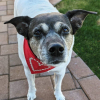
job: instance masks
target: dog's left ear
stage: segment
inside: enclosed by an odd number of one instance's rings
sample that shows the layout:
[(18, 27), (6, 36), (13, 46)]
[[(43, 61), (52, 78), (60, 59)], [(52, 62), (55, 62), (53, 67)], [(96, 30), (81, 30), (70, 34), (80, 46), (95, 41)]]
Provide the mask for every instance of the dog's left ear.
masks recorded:
[(97, 12), (94, 12), (82, 10), (75, 10), (71, 11), (68, 11), (66, 14), (69, 19), (72, 26), (73, 32), (74, 35), (76, 31), (80, 28), (81, 28), (84, 20), (88, 14), (97, 14)]
[(5, 24), (11, 23), (12, 24), (16, 27), (17, 32), (21, 35), (23, 35), (27, 40), (28, 38), (28, 33), (30, 21), (33, 19), (27, 16), (19, 16), (21, 17), (16, 17), (4, 23)]

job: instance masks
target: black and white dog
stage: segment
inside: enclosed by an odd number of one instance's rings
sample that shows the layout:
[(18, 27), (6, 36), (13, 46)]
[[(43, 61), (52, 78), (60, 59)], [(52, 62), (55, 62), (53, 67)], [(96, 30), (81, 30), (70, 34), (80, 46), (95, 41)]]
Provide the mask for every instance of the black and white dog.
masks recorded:
[(26, 38), (30, 47), (32, 51), (36, 56), (39, 59), (45, 64), (50, 66), (54, 66), (54, 68), (49, 71), (53, 71), (55, 74), (55, 89), (54, 93), (56, 100), (65, 100), (65, 98), (61, 91), (61, 85), (63, 77), (64, 77), (66, 68), (69, 63), (71, 59), (71, 56), (74, 43), (74, 35), (77, 30), (81, 27), (85, 18), (88, 14), (96, 14), (96, 12), (93, 12), (81, 10), (76, 10), (70, 11), (65, 14), (63, 14), (59, 13), (57, 9), (54, 7), (52, 5), (49, 1), (50, 0), (15, 0), (14, 7), (14, 18), (9, 21), (5, 22), (5, 24), (10, 23), (12, 23), (16, 28), (18, 32), (17, 36), (18, 40), (18, 50), (19, 56), (21, 60), (24, 67), (25, 74), (27, 78), (28, 82), (29, 88), (28, 92), (27, 97), (28, 100), (34, 100), (36, 97), (35, 78), (35, 74), (31, 74), (31, 73), (27, 64), (26, 61), (23, 49), (24, 38)]

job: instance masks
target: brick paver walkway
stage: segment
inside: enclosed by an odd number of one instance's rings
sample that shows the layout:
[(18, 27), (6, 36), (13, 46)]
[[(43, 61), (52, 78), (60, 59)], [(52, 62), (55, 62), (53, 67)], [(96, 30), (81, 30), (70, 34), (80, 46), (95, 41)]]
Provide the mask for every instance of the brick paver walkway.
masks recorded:
[[(14, 0), (0, 0), (0, 100), (26, 100), (27, 90), (28, 92), (28, 86), (27, 82), (21, 62), (18, 57), (17, 44), (16, 30), (15, 30), (14, 26), (10, 24), (8, 25), (4, 25), (3, 23), (8, 20), (12, 18), (13, 18), (13, 8), (14, 8), (13, 4)], [(64, 94), (67, 100), (100, 100), (100, 81), (96, 75), (90, 70), (88, 66), (84, 63), (80, 57), (76, 57), (76, 55), (73, 51), (72, 58), (72, 59), (69, 65), (68, 64), (68, 69), (66, 69), (66, 74), (63, 80), (62, 87), (63, 94)], [(36, 82), (37, 92), (37, 96), (36, 100), (55, 100), (55, 98), (53, 94), (53, 88), (54, 84), (53, 79), (53, 73), (44, 73), (36, 75)], [(51, 0), (53, 4), (55, 4), (61, 0)]]

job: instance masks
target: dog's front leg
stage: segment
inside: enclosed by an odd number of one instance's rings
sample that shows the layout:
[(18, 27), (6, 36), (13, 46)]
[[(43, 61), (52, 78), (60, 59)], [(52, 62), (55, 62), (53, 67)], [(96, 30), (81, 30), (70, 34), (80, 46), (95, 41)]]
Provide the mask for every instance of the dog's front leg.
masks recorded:
[(35, 74), (31, 74), (31, 73), (28, 67), (24, 67), (26, 78), (27, 76), (27, 79), (29, 87), (27, 96), (27, 100), (34, 100), (36, 98), (36, 94), (35, 81)]
[(60, 73), (55, 73), (54, 77), (55, 83), (55, 89), (54, 94), (56, 98), (56, 100), (65, 100), (65, 98), (61, 90), (61, 87), (62, 81), (64, 77), (65, 73), (65, 69), (59, 72)]

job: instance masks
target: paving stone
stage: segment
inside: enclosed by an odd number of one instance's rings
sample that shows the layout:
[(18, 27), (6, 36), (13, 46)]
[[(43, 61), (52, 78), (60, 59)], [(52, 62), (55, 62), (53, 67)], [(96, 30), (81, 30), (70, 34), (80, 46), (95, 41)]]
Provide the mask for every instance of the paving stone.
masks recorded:
[(22, 97), (27, 96), (28, 89), (28, 85), (27, 80), (18, 80), (20, 81), (16, 81), (10, 82), (10, 87), (9, 91), (10, 95), (9, 93), (10, 100), (12, 98)]
[(98, 77), (94, 75), (94, 76), (89, 77), (85, 78), (79, 80), (79, 82), (81, 86), (87, 95), (90, 100), (100, 100), (100, 81)]
[[(24, 73), (24, 68), (21, 64), (21, 66), (18, 66), (10, 67), (10, 81), (13, 81), (22, 79), (26, 79), (25, 72)], [(35, 74), (36, 79), (38, 76), (39, 78), (39, 74)]]
[(21, 79), (27, 78), (26, 77), (24, 71), (24, 67), (22, 66), (17, 66), (15, 67), (10, 67), (10, 81)]
[(12, 10), (10, 9), (14, 9), (14, 5), (7, 5), (7, 9)]
[[(77, 90), (65, 91), (63, 92), (64, 96), (65, 96), (66, 100), (88, 100), (88, 99), (84, 93), (81, 89), (75, 89)], [(92, 100), (92, 99), (91, 98), (91, 100)], [(96, 99), (95, 98), (95, 100), (96, 100)]]
[(17, 99), (12, 99), (15, 100), (27, 100), (27, 98), (19, 98)]
[(68, 90), (75, 89), (76, 88), (71, 75), (69, 72), (67, 75), (66, 73), (62, 83), (62, 90)]
[(1, 44), (0, 46), (0, 56), (1, 54)]
[(83, 61), (81, 58), (77, 57), (78, 58), (72, 58), (70, 64), (68, 65), (68, 69), (69, 69), (76, 79), (81, 79), (79, 78), (86, 77), (91, 75), (95, 75), (94, 74), (90, 69)]
[(4, 100), (7, 99), (8, 100), (8, 75), (2, 75), (4, 76), (0, 76), (0, 100)]
[(0, 7), (2, 5), (6, 5), (6, 2), (0, 2)]
[(8, 45), (2, 45), (1, 48), (1, 55), (11, 54), (16, 53), (18, 53), (18, 44), (12, 44)]
[[(9, 0), (1, 0), (4, 1), (11, 1)], [(14, 1), (15, 0), (13, 0), (13, 1)]]
[(0, 56), (0, 72), (1, 76), (3, 74), (8, 74), (8, 56)]
[(9, 56), (10, 62), (10, 66), (13, 66), (22, 64), (20, 59), (18, 55), (19, 54), (14, 54)]
[(54, 94), (52, 93), (54, 93), (51, 80), (50, 77), (40, 77), (42, 78), (38, 77), (40, 78), (36, 78), (36, 82), (37, 94), (37, 98), (34, 100), (55, 100)]
[(77, 89), (81, 88), (81, 87), (77, 80), (73, 77), (73, 80)]
[(2, 22), (0, 22), (0, 32), (6, 32), (7, 30), (7, 25)]
[(1, 21), (1, 15), (0, 17), (0, 23)]
[(61, 1), (62, 0), (49, 0), (51, 4), (52, 3), (54, 5), (55, 5)]
[(10, 20), (15, 16), (13, 15), (8, 15), (6, 16), (1, 16), (1, 21), (6, 21)]
[(9, 43), (17, 43), (17, 35), (9, 35)]
[(6, 15), (8, 13), (5, 11), (0, 11), (0, 17), (2, 15)]
[(14, 10), (7, 10), (7, 14), (11, 15), (14, 14)]
[(0, 8), (0, 12), (2, 10), (6, 10), (8, 8), (4, 5), (1, 5)]
[(17, 34), (16, 28), (14, 27), (12, 28), (8, 28), (8, 34), (10, 35)]
[(8, 37), (7, 33), (0, 33), (0, 45), (4, 44), (8, 44)]
[[(67, 75), (66, 73), (62, 82), (62, 92), (64, 90), (68, 90), (75, 89), (76, 88), (72, 78), (70, 73), (67, 73)], [(54, 80), (53, 76), (51, 77), (53, 84), (54, 87)]]
[(14, 0), (9, 0), (11, 1), (7, 1), (7, 5), (11, 5), (14, 4)]
[(73, 50), (72, 53), (72, 57), (71, 55), (72, 58), (77, 56), (77, 55)]
[(11, 1), (9, 0), (1, 0), (4, 1)]
[(9, 23), (8, 25), (7, 23), (8, 27), (9, 28), (15, 28), (14, 25)]

